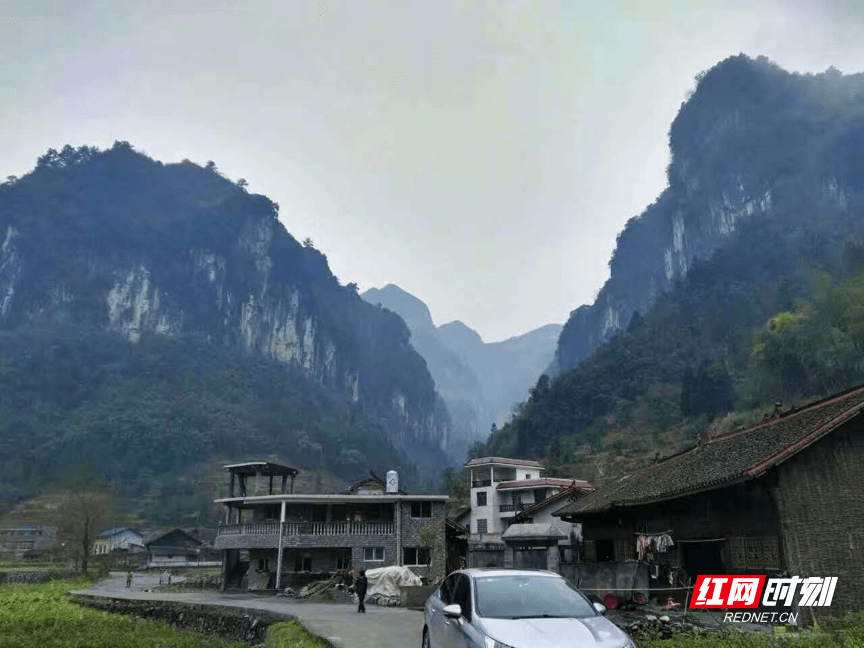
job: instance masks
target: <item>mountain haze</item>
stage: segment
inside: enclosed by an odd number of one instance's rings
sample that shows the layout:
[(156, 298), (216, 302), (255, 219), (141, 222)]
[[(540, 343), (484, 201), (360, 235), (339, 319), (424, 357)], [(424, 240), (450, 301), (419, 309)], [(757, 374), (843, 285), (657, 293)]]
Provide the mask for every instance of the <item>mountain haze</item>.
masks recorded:
[(549, 363), (561, 329), (560, 325), (552, 324), (501, 342), (486, 344), (478, 333), (460, 321), (451, 322), (436, 328), (427, 306), (420, 300), (392, 283), (380, 289), (374, 288), (363, 293), (361, 297), (373, 304), (378, 304), (398, 314), (405, 320), (412, 332), (411, 342), (425, 359), (439, 391), (448, 406), (457, 436), (461, 433), (466, 440), (466, 446), (472, 442), (485, 440), (492, 424), (502, 425), (509, 417), (514, 406), (528, 397), (528, 389), (537, 379)]

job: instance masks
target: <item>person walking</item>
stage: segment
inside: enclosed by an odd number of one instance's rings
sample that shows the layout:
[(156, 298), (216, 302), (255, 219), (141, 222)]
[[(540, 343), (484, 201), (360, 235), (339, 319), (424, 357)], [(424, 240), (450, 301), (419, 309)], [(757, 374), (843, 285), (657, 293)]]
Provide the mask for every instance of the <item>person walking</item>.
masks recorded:
[(131, 585), (133, 577), (133, 573), (130, 571), (128, 571), (126, 577), (126, 587), (130, 589)]
[(358, 577), (355, 581), (355, 591), (358, 597), (358, 613), (366, 613), (365, 604), (365, 599), (368, 586), (368, 580), (366, 576), (366, 569), (361, 569)]

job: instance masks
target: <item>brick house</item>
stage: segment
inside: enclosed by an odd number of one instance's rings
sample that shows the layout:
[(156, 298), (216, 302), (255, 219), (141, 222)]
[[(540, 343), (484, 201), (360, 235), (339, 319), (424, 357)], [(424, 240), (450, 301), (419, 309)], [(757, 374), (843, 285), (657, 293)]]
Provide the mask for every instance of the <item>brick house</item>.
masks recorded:
[[(858, 387), (785, 414), (778, 409), (757, 426), (710, 437), (690, 449), (630, 475), (626, 475), (555, 512), (565, 521), (583, 523), (583, 565), (568, 577), (583, 579), (599, 566), (638, 560), (651, 568), (650, 588), (669, 587), (669, 582), (683, 583), (701, 574), (781, 574), (809, 577), (839, 576), (830, 612), (860, 609), (860, 590), (864, 577), (864, 504), (860, 493), (864, 475), (864, 387)], [(665, 536), (675, 544), (662, 543), (657, 549), (639, 552), (640, 540)], [(677, 597), (685, 602), (683, 590)]]
[[(434, 583), (446, 575), (446, 526), (445, 507), (448, 497), (441, 495), (409, 495), (399, 489), (395, 473), (388, 473), (388, 483), (373, 475), (339, 494), (298, 494), (293, 492), (293, 478), (298, 472), (295, 468), (265, 462), (226, 465), (230, 475), (229, 497), (214, 500), (226, 507), (225, 523), (219, 526), (214, 546), (223, 551), (223, 587), (229, 588), (271, 589), (278, 585), (298, 587), (339, 571), (399, 565), (409, 567), (420, 577)], [(281, 484), (274, 493), (274, 478), (281, 479)], [(235, 492), (235, 481), (241, 487)]]

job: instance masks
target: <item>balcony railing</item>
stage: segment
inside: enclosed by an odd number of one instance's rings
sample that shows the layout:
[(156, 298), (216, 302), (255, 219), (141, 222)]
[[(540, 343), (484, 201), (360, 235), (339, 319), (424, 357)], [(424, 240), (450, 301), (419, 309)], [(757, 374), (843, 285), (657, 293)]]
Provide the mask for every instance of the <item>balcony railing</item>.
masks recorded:
[(486, 487), (491, 486), (491, 480), (487, 479), (485, 480), (474, 480), (472, 483), (472, 487), (475, 488)]
[(524, 506), (522, 503), (512, 503), (508, 504), (503, 504), (499, 505), (499, 511), (503, 513), (504, 512), (515, 512), (523, 510)]
[[(390, 535), (395, 532), (394, 523), (390, 522), (324, 522), (296, 523), (292, 522), (283, 524), (283, 536), (310, 535), (316, 536), (339, 535)], [(217, 536), (245, 535), (260, 536), (278, 535), (280, 523), (276, 522), (264, 522), (260, 523), (251, 523), (219, 525)]]

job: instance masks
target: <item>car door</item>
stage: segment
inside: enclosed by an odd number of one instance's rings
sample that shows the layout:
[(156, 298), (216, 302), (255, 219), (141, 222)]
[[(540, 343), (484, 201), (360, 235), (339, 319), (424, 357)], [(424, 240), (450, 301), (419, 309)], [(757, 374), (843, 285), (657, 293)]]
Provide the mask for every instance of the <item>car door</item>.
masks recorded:
[(455, 587), (458, 574), (453, 574), (444, 581), (437, 592), (430, 597), (428, 606), (429, 612), (429, 635), (431, 648), (443, 648), (446, 644), (444, 643), (445, 631), (445, 621), (449, 621), (443, 616), (443, 608), (452, 602), (453, 591)]
[(460, 606), (462, 610), (462, 617), (458, 619), (443, 618), (443, 641), (440, 648), (473, 648), (470, 638), (473, 633), (471, 623), (473, 615), (472, 610), (472, 599), (470, 581), (468, 577), (462, 574), (456, 574), (455, 586), (452, 592), (452, 603)]

